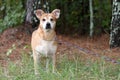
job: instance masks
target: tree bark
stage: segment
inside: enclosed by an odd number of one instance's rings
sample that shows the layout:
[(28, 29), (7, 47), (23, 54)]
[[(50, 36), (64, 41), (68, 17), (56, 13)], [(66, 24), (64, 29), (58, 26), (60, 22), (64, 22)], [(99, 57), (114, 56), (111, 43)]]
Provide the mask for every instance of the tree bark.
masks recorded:
[(33, 9), (33, 4), (35, 0), (27, 0), (26, 5), (26, 13), (25, 22), (27, 22), (31, 24), (32, 24), (32, 19), (33, 13), (32, 15)]
[(39, 25), (39, 21), (35, 14), (34, 15), (34, 11), (38, 9), (42, 9), (46, 12), (49, 12), (49, 5), (47, 0), (27, 0), (26, 5), (26, 15), (25, 22), (27, 22), (31, 24), (32, 24), (33, 27), (37, 27)]
[(94, 30), (93, 17), (93, 9), (92, 4), (92, 0), (89, 0), (89, 4), (90, 12), (90, 37), (94, 36), (93, 35)]
[(113, 0), (113, 7), (112, 14), (111, 27), (110, 40), (109, 44), (110, 42), (110, 48), (119, 47), (120, 47), (120, 0)]

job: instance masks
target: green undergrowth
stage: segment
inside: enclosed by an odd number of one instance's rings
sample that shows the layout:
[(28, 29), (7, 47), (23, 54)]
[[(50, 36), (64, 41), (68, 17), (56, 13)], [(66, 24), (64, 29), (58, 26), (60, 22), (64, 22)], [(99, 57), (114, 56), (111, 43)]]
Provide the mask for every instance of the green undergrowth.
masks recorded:
[(73, 59), (68, 59), (67, 55), (65, 55), (61, 58), (57, 60), (57, 68), (55, 73), (52, 73), (52, 67), (50, 64), (50, 71), (48, 72), (45, 71), (44, 67), (40, 68), (39, 73), (40, 71), (40, 75), (38, 76), (36, 76), (34, 75), (33, 60), (30, 56), (23, 54), (22, 57), (22, 59), (15, 62), (11, 62), (10, 60), (7, 67), (0, 67), (0, 80), (120, 80), (120, 65), (113, 64), (106, 62), (102, 59), (98, 62), (99, 61), (94, 61), (94, 62), (89, 59), (84, 61), (78, 56), (77, 56)]

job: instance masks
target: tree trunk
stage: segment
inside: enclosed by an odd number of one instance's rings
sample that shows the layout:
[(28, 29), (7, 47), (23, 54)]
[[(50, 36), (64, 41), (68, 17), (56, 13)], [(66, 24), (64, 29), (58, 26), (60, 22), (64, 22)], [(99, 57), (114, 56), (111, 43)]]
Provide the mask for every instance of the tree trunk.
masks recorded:
[(113, 0), (113, 7), (112, 14), (111, 27), (110, 41), (110, 48), (119, 47), (120, 47), (120, 0)]
[(93, 18), (93, 9), (92, 4), (92, 0), (89, 0), (89, 4), (90, 12), (90, 37), (94, 36), (93, 35), (94, 30), (93, 27), (94, 29)]
[(31, 24), (32, 24), (33, 27), (37, 27), (39, 23), (39, 21), (36, 16), (35, 17), (34, 11), (38, 9), (42, 9), (46, 12), (49, 12), (49, 5), (47, 0), (27, 0), (26, 5), (26, 17), (25, 22), (27, 22)]
[(32, 15), (33, 8), (33, 4), (35, 0), (27, 0), (26, 5), (26, 13), (25, 22), (27, 22), (31, 24), (32, 24), (32, 20), (33, 14)]

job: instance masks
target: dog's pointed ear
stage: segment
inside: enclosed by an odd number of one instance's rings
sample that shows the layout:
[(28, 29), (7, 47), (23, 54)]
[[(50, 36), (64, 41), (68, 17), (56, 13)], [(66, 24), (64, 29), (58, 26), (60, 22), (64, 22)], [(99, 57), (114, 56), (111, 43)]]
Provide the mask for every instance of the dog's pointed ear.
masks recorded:
[(34, 11), (36, 12), (34, 12), (37, 18), (39, 18), (43, 15), (41, 14), (44, 14), (44, 11), (40, 9), (36, 10)]
[(58, 9), (56, 9), (52, 11), (52, 14), (56, 17), (54, 18), (58, 19), (60, 15), (60, 10)]

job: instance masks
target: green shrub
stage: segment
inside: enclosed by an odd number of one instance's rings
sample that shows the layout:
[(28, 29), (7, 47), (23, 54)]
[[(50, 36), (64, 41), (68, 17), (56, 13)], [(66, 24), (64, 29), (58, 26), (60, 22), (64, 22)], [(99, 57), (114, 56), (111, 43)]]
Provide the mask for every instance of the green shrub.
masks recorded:
[(22, 1), (8, 0), (3, 1), (5, 2), (1, 2), (4, 4), (1, 4), (1, 9), (0, 9), (3, 13), (0, 14), (4, 15), (2, 19), (0, 19), (0, 32), (1, 32), (5, 29), (9, 27), (13, 27), (17, 25), (22, 23), (24, 19), (25, 11), (23, 8)]

